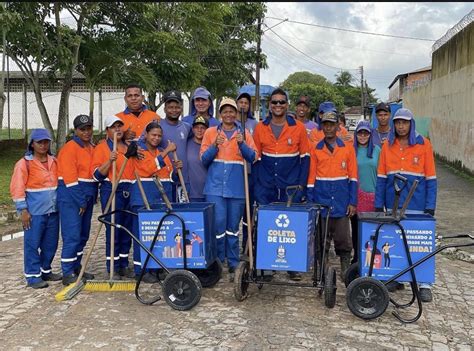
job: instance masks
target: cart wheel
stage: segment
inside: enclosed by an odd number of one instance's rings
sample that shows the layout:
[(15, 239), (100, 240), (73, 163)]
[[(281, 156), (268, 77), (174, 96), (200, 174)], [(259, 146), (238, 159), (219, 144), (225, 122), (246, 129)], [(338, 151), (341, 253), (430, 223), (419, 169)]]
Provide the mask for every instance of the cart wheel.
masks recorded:
[(349, 285), (346, 292), (346, 298), (348, 307), (355, 316), (367, 320), (376, 318), (383, 314), (387, 308), (389, 303), (389, 294), (387, 289), (384, 284), (380, 281), (371, 277), (359, 277), (352, 281)]
[(247, 291), (249, 284), (247, 281), (249, 277), (249, 266), (250, 268), (249, 262), (245, 261), (241, 261), (237, 267), (235, 272), (234, 281), (234, 295), (237, 301), (243, 301), (248, 296)]
[(202, 285), (196, 275), (189, 271), (185, 270), (176, 270), (168, 274), (163, 282), (162, 290), (165, 301), (174, 309), (182, 311), (188, 310), (195, 306), (200, 301)]
[(192, 271), (198, 278), (200, 280), (202, 287), (207, 288), (212, 287), (219, 282), (222, 276), (223, 267), (221, 262), (217, 257), (213, 264), (212, 264), (206, 269), (197, 269)]
[(329, 308), (333, 308), (335, 306), (336, 298), (336, 272), (333, 267), (329, 267), (326, 274), (324, 286), (324, 292), (325, 306)]
[(345, 274), (344, 281), (345, 287), (347, 288), (352, 281), (359, 277), (360, 277), (358, 265), (358, 262), (356, 262), (352, 264), (351, 265), (347, 270)]

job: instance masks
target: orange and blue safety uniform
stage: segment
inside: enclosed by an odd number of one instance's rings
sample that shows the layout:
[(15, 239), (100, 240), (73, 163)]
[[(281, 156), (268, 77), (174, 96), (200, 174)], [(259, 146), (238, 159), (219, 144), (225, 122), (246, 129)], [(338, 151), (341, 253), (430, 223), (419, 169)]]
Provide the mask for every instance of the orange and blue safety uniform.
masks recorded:
[(430, 141), (422, 136), (416, 133), (414, 118), (410, 122), (409, 142), (407, 147), (400, 145), (399, 141), (395, 136), (394, 127), (392, 126), (388, 139), (383, 144), (378, 165), (375, 201), (375, 208), (383, 208), (392, 209), (395, 196), (394, 185), (395, 175), (398, 174), (407, 178), (408, 182), (400, 195), (399, 202), (399, 207), (401, 208), (414, 181), (418, 180), (419, 182), (414, 194), (408, 205), (407, 210), (413, 213), (422, 213), (428, 210), (434, 211), (436, 207), (437, 183), (433, 150)]
[[(357, 190), (358, 186), (357, 167), (357, 161), (355, 151), (352, 145), (344, 142), (339, 138), (337, 138), (333, 147), (333, 152), (331, 152), (324, 139), (317, 143), (315, 147), (311, 149), (311, 161), (308, 179), (308, 201), (328, 206), (330, 207), (330, 217), (335, 218), (346, 217), (348, 205), (357, 206)], [(326, 208), (321, 212), (324, 217), (326, 214)]]
[[(110, 154), (113, 149), (113, 142), (109, 139), (104, 139), (94, 149), (92, 165), (92, 170), (93, 178), (99, 182), (99, 188), (102, 211), (104, 211), (112, 190), (113, 168), (111, 164), (107, 175), (102, 175), (98, 169), (110, 159)], [(128, 161), (120, 180), (115, 195), (115, 210), (129, 210), (130, 187), (134, 178), (133, 171), (133, 165), (131, 161)], [(115, 271), (120, 268), (127, 268), (129, 253), (131, 246), (131, 237), (123, 230), (115, 229), (114, 263)], [(128, 147), (122, 143), (117, 143), (117, 150), (118, 154), (116, 162), (116, 178), (118, 175), (119, 171), (126, 160), (125, 155)], [(131, 216), (124, 213), (119, 212), (115, 214), (115, 223), (119, 224), (131, 231)], [(111, 230), (110, 225), (106, 225), (106, 263), (107, 271), (110, 271), (110, 262), (111, 258), (110, 249), (110, 242)], [(106, 220), (110, 221), (110, 215)]]
[(145, 129), (148, 124), (152, 121), (156, 121), (160, 122), (160, 116), (154, 112), (148, 109), (146, 105), (142, 105), (142, 110), (137, 117), (127, 106), (124, 111), (117, 113), (116, 116), (120, 118), (124, 122), (123, 130), (125, 131), (129, 129), (135, 133), (135, 138), (136, 140), (141, 136)]
[[(83, 251), (89, 237), (90, 232), (93, 207), (97, 199), (97, 193), (98, 183), (92, 176), (91, 168), (94, 145), (90, 144), (87, 147), (76, 135), (73, 139), (66, 143), (60, 151), (58, 157), (58, 203), (61, 225), (61, 232), (63, 243), (61, 258), (61, 264), (64, 278), (74, 273), (78, 274), (80, 270)], [(80, 216), (80, 208), (84, 211)]]
[(57, 249), (59, 236), (59, 218), (57, 204), (57, 161), (53, 156), (47, 155), (47, 161), (43, 164), (29, 152), (15, 164), (10, 186), (10, 191), (18, 213), (25, 209), (31, 214), (31, 227), (24, 232), (24, 274), (29, 285), (41, 281), (44, 276), (52, 273), (51, 265)]
[[(259, 157), (259, 160), (252, 166), (252, 172), (254, 179), (256, 201), (260, 204), (265, 204), (287, 200), (286, 189), (288, 186), (299, 185), (305, 190), (308, 176), (309, 166), (310, 161), (309, 154), (309, 142), (304, 124), (296, 120), (290, 116), (286, 116), (286, 121), (280, 134), (278, 140), (274, 135), (270, 124), (272, 119), (271, 115), (256, 126), (253, 136)], [(298, 193), (293, 200), (295, 203), (301, 201), (304, 194), (304, 190)]]
[[(147, 200), (151, 206), (163, 203), (162, 197), (152, 177), (155, 176), (160, 179), (166, 194), (169, 199), (171, 199), (172, 193), (173, 182), (177, 181), (177, 177), (173, 171), (173, 166), (169, 155), (163, 158), (160, 154), (163, 149), (157, 148), (153, 150), (148, 148), (143, 137), (140, 137), (137, 143), (139, 148), (143, 149), (144, 159), (133, 158), (133, 168), (139, 175)], [(145, 206), (135, 175), (130, 190), (130, 206), (133, 212), (137, 213), (139, 209)], [(138, 276), (141, 272), (140, 246), (134, 240), (133, 245), (133, 257), (135, 274)], [(134, 235), (138, 236), (139, 232), (138, 216), (133, 216), (132, 225)]]
[[(241, 125), (235, 122), (235, 130), (228, 136), (222, 128), (222, 122), (217, 126), (208, 128), (205, 133), (201, 145), (200, 154), (203, 165), (208, 168), (206, 181), (203, 192), (206, 197), (206, 201), (215, 203), (217, 254), (222, 263), (227, 257), (229, 269), (235, 268), (239, 262), (239, 243), (238, 234), (240, 221), (243, 215), (245, 203), (244, 172), (244, 162), (253, 163), (257, 158), (256, 148), (250, 132), (246, 131), (245, 136), (245, 143), (238, 144), (236, 137), (238, 132), (243, 133)], [(225, 139), (223, 144), (216, 146), (214, 142), (220, 133)]]

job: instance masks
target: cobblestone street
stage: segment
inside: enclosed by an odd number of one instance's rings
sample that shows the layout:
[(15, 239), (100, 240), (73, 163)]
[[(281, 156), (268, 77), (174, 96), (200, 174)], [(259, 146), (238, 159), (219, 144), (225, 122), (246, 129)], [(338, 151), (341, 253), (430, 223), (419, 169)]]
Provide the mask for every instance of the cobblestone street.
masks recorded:
[[(237, 302), (233, 295), (233, 283), (229, 283), (228, 272), (224, 271), (223, 279), (212, 289), (203, 289), (200, 303), (189, 312), (177, 312), (162, 301), (152, 306), (145, 306), (138, 302), (133, 293), (98, 293), (82, 292), (70, 301), (56, 302), (54, 296), (62, 287), (61, 282), (53, 282), (48, 289), (36, 290), (26, 288), (23, 275), (22, 238), (0, 242), (0, 350), (53, 349), (193, 349), (197, 348), (220, 349), (341, 349), (346, 350), (371, 348), (405, 350), (413, 349), (458, 350), (473, 350), (474, 332), (474, 264), (439, 254), (436, 259), (437, 271), (432, 303), (423, 304), (424, 312), (418, 323), (402, 325), (391, 313), (394, 309), (391, 305), (380, 318), (367, 322), (355, 317), (346, 306), (345, 286), (338, 280), (336, 308), (327, 309), (315, 289), (265, 286), (259, 291), (255, 285), (249, 287), (250, 296), (242, 302)], [(473, 184), (438, 167), (441, 179), (438, 212), (438, 231), (456, 233), (451, 223), (455, 223), (457, 216), (466, 217), (462, 223), (457, 219), (461, 233), (472, 231), (472, 225), (467, 215), (472, 213)], [(103, 236), (99, 246), (94, 252), (91, 269), (98, 279), (105, 279)], [(444, 179), (449, 179), (453, 191), (460, 191), (452, 182), (453, 178), (464, 186), (462, 194), (449, 203), (449, 187), (445, 187)], [(407, 289), (391, 294), (398, 300), (407, 301), (410, 297)], [(416, 315), (416, 307), (402, 312), (409, 317)], [(52, 271), (59, 272), (59, 250)], [(447, 211), (451, 211), (450, 222), (445, 222)], [(286, 274), (280, 273), (275, 279), (286, 279)], [(332, 264), (339, 270), (338, 262), (332, 259)], [(458, 204), (465, 204), (460, 214)]]

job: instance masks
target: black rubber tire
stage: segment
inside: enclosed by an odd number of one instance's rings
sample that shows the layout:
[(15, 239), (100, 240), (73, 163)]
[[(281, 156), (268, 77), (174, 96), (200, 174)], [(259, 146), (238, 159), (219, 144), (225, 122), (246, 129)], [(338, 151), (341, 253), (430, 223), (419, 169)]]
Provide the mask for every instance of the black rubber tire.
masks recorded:
[(326, 274), (325, 278), (324, 289), (324, 294), (325, 306), (329, 308), (333, 308), (335, 306), (336, 300), (336, 289), (337, 291), (336, 282), (336, 272), (334, 268), (333, 267), (329, 267)]
[(163, 282), (162, 288), (163, 296), (168, 305), (170, 305), (173, 309), (181, 311), (189, 310), (195, 306), (200, 300), (202, 287), (200, 282), (194, 273), (186, 270), (176, 270), (169, 273)]
[(241, 261), (237, 267), (235, 271), (234, 282), (234, 296), (237, 301), (242, 301), (247, 298), (248, 294), (247, 292), (249, 284), (248, 282), (250, 265), (248, 261)]
[(359, 277), (352, 281), (349, 285), (346, 292), (346, 299), (348, 307), (354, 315), (365, 320), (369, 320), (377, 318), (385, 312), (388, 306), (390, 300), (389, 297), (389, 293), (385, 285), (380, 281), (371, 277)]
[(203, 288), (210, 288), (214, 286), (218, 283), (222, 276), (223, 267), (221, 261), (217, 258), (207, 269), (196, 269), (191, 271), (197, 276), (200, 281)]
[(347, 288), (352, 281), (359, 277), (360, 277), (359, 271), (358, 262), (356, 262), (352, 264), (351, 265), (347, 270), (345, 274), (344, 281), (345, 287)]

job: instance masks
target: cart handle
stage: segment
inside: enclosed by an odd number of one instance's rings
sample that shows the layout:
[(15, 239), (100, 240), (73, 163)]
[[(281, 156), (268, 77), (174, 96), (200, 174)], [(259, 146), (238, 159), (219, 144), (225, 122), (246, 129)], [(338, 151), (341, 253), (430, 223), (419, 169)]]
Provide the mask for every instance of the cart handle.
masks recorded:
[[(287, 186), (285, 190), (288, 199), (286, 205), (288, 207), (292, 206), (293, 198), (298, 190), (302, 190), (302, 186), (300, 185), (290, 185), (292, 186)], [(291, 192), (289, 191), (292, 190)]]

